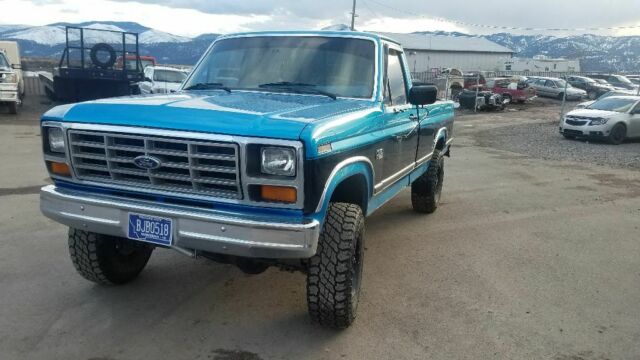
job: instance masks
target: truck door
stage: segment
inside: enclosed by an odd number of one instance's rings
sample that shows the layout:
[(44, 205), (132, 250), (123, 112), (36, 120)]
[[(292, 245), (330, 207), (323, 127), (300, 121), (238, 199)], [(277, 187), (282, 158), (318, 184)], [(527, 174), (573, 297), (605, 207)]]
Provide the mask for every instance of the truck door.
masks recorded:
[(415, 165), (415, 159), (418, 140), (418, 122), (415, 116), (415, 111), (408, 102), (408, 80), (401, 48), (390, 44), (385, 49), (384, 105), (384, 119), (387, 136), (383, 146), (382, 153), (378, 150), (376, 156), (384, 156), (382, 181), (376, 184), (376, 191), (380, 191), (397, 181), (411, 172)]

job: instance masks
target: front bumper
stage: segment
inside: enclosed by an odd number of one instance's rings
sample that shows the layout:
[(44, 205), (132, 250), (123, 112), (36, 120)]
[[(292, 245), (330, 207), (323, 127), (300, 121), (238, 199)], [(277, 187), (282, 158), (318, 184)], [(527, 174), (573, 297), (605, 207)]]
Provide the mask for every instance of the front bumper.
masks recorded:
[(309, 258), (315, 254), (321, 225), (315, 220), (286, 221), (282, 218), (272, 219), (236, 216), (218, 213), (213, 211), (190, 208), (180, 208), (139, 200), (118, 198), (59, 188), (54, 185), (49, 185), (41, 188), (40, 199), (41, 212), (46, 216), (58, 222), (71, 227), (108, 235), (126, 237), (128, 230), (128, 213), (132, 212), (171, 218), (174, 224), (173, 246), (180, 250), (184, 249), (217, 253), (244, 257), (282, 259)]
[(559, 127), (559, 132), (564, 135), (570, 136), (579, 137), (603, 138), (609, 136), (611, 128), (608, 124), (591, 126), (587, 125), (570, 125), (565, 122)]
[(18, 85), (14, 83), (0, 83), (0, 102), (14, 102), (21, 103), (20, 98), (18, 94)]

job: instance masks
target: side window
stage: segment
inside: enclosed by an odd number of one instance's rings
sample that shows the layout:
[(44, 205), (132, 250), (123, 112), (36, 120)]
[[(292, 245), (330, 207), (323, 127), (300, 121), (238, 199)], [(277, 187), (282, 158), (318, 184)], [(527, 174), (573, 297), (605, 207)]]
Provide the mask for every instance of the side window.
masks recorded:
[(543, 79), (539, 80), (536, 83), (536, 85), (541, 86), (545, 86), (545, 80), (541, 80)]
[(555, 85), (555, 83), (553, 81), (549, 80), (547, 80), (545, 84), (546, 87), (554, 87)]
[(385, 103), (389, 105), (402, 105), (407, 103), (406, 83), (401, 60), (401, 53), (394, 50), (390, 50), (387, 59), (387, 80), (385, 88)]

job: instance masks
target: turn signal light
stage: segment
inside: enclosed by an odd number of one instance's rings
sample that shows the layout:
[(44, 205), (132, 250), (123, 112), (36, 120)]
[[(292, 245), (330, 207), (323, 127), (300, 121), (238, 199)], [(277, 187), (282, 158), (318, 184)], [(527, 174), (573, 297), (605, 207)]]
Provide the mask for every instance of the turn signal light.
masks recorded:
[(50, 162), (50, 169), (51, 173), (62, 176), (71, 176), (71, 172), (69, 167), (66, 163), (54, 162)]
[(268, 201), (290, 203), (295, 203), (297, 200), (297, 192), (295, 188), (291, 187), (280, 186), (262, 185), (260, 193), (262, 200)]

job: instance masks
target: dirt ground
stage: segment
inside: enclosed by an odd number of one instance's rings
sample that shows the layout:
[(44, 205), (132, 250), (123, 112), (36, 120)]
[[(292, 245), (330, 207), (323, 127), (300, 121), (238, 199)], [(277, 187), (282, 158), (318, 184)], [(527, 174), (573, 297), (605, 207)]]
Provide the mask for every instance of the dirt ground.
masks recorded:
[[(68, 258), (66, 229), (39, 214), (38, 187), (48, 182), (41, 157), (38, 116), (49, 106), (31, 98), (17, 118), (0, 111), (0, 161), (5, 165), (0, 176), (0, 359), (213, 359), (228, 360), (309, 359), (538, 359), (569, 360), (640, 359), (640, 172), (637, 167), (600, 165), (571, 157), (554, 159), (514, 145), (522, 140), (518, 132), (503, 129), (553, 123), (560, 111), (556, 102), (544, 100), (500, 113), (462, 114), (457, 120), (452, 157), (446, 159), (446, 174), (442, 205), (435, 214), (424, 216), (411, 212), (409, 191), (405, 191), (368, 219), (362, 296), (355, 325), (344, 331), (330, 331), (312, 324), (306, 315), (304, 275), (271, 269), (259, 276), (249, 276), (232, 267), (203, 260), (193, 260), (170, 250), (157, 250), (139, 279), (122, 287), (102, 287), (87, 282), (76, 273)], [(546, 136), (545, 144), (556, 140), (559, 148), (572, 144), (549, 128), (553, 133), (537, 132), (531, 136)], [(582, 143), (586, 147), (603, 145)]]

